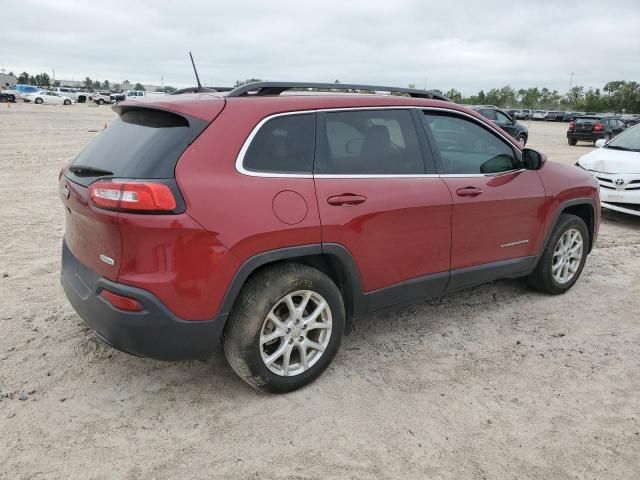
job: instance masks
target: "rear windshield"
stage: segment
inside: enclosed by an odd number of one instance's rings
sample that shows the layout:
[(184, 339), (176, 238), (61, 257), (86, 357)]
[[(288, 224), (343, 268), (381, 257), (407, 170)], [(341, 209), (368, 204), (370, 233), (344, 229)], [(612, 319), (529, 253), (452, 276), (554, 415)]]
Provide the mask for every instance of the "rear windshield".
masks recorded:
[(600, 120), (600, 117), (580, 117), (575, 120), (576, 125), (577, 124), (592, 124)]
[(190, 143), (202, 132), (208, 123), (198, 119), (188, 118), (166, 111), (138, 108), (128, 110), (123, 113), (94, 139), (73, 161), (70, 166), (72, 170), (82, 167), (83, 171), (79, 174), (69, 173), (76, 182), (87, 185), (99, 177), (108, 177), (150, 179), (174, 179), (174, 172), (177, 161)]

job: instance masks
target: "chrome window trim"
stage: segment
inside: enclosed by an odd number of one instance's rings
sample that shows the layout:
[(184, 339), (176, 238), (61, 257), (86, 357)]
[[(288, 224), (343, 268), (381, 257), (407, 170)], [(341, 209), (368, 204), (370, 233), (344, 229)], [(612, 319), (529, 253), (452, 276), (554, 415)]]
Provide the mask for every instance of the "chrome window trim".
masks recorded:
[[(248, 176), (268, 178), (303, 178), (310, 179), (315, 178), (334, 179), (399, 178), (467, 178), (490, 177), (524, 171), (524, 168), (489, 174), (317, 174), (261, 172), (244, 169), (243, 161), (251, 143), (259, 131), (269, 120), (279, 117), (306, 114), (313, 114), (321, 112), (337, 112), (346, 111), (400, 109), (405, 110), (415, 109), (446, 112), (467, 117), (483, 128), (487, 128), (478, 119), (468, 113), (440, 107), (410, 106), (396, 105), (398, 106), (389, 106), (343, 107), (307, 110), (298, 110), (276, 113), (263, 118), (252, 130), (242, 146), (236, 158), (235, 167), (239, 173)], [(493, 131), (510, 145), (515, 145), (506, 135), (498, 131)]]

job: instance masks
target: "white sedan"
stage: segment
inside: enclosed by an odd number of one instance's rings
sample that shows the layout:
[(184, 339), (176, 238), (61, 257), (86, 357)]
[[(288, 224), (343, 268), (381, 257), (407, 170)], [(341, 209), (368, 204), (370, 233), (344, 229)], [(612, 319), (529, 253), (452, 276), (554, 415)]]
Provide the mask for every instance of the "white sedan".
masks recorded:
[(601, 205), (607, 208), (629, 214), (640, 216), (640, 124), (626, 130), (608, 142), (603, 139), (598, 140), (595, 145), (599, 148), (580, 158), (576, 165), (591, 172), (596, 178), (600, 186)]
[(70, 105), (74, 102), (69, 97), (61, 95), (53, 91), (45, 90), (41, 90), (41, 91), (30, 93), (25, 96), (28, 101), (32, 101), (37, 104), (57, 104)]

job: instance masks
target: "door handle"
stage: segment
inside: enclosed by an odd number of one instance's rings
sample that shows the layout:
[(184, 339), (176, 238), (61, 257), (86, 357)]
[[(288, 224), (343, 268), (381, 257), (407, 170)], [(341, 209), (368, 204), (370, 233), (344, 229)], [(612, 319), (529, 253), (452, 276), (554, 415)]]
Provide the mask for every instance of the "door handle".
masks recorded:
[(474, 197), (479, 195), (483, 192), (479, 188), (467, 186), (469, 187), (464, 187), (457, 190), (456, 192), (458, 196), (463, 197)]
[(367, 197), (359, 195), (346, 193), (341, 195), (332, 196), (327, 199), (328, 204), (335, 206), (355, 206), (364, 203)]

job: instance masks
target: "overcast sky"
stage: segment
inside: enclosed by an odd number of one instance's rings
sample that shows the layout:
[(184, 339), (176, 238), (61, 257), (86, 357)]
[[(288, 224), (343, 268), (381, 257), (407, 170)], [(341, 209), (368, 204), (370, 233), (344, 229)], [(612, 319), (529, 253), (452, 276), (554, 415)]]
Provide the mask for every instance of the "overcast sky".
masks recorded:
[(3, 21), (0, 27), (0, 67), (7, 71), (56, 74), (57, 79), (92, 79), (159, 84), (185, 86), (195, 83), (186, 52), (193, 51), (203, 84), (230, 85), (237, 79), (253, 77), (271, 80), (334, 81), (405, 86), (411, 83), (427, 88), (456, 88), (466, 94), (509, 84), (514, 87), (544, 86), (566, 92), (573, 71), (573, 85), (602, 86), (609, 80), (640, 80), (640, 0), (523, 1), (457, 0), (439, 1), (334, 1), (308, 2), (301, 0), (287, 2), (251, 0), (234, 1), (146, 0), (101, 2), (62, 0), (1, 0)]

